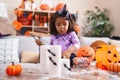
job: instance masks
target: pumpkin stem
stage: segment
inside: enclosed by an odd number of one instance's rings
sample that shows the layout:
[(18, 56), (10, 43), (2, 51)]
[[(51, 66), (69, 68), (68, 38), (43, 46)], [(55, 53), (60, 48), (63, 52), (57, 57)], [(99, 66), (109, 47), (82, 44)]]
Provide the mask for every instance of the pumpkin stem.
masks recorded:
[(14, 62), (12, 62), (12, 65), (14, 65)]

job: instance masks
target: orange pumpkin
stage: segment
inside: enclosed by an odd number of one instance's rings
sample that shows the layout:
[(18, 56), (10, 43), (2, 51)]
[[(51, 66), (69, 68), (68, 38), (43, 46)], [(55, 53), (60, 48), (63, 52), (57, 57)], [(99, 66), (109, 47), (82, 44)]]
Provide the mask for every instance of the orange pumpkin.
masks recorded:
[(32, 21), (33, 15), (34, 14), (30, 13), (29, 14), (27, 17), (28, 20), (31, 21)]
[[(120, 61), (120, 56), (117, 50), (116, 51), (116, 47), (112, 45), (102, 45), (102, 47), (97, 50), (96, 53), (96, 62), (97, 64), (102, 63), (102, 65), (108, 67), (109, 64), (112, 63), (119, 63)], [(99, 67), (97, 68), (102, 68), (100, 67)]]
[(13, 21), (13, 23), (12, 23), (16, 30), (20, 30), (21, 29), (23, 25), (19, 22), (17, 21)]
[(105, 66), (105, 64), (101, 62), (97, 62), (96, 65), (96, 67), (100, 68), (104, 70), (107, 70), (107, 66)]
[(96, 52), (98, 48), (99, 48), (103, 45), (107, 45), (107, 43), (103, 41), (99, 40), (98, 40), (94, 42), (89, 46), (93, 48), (95, 52)]
[(56, 9), (57, 11), (63, 8), (64, 7), (64, 3), (59, 3), (58, 5), (57, 3)]
[(21, 10), (17, 10), (17, 16), (20, 17), (22, 16), (24, 12)]
[(86, 57), (91, 61), (95, 60), (94, 59), (94, 56), (95, 52), (94, 51), (91, 47), (87, 46), (83, 46), (79, 48), (77, 52), (77, 57)]
[(50, 10), (50, 8), (48, 4), (41, 4), (40, 7), (41, 10)]
[(37, 14), (35, 14), (35, 20), (38, 21), (39, 19), (39, 15)]
[(18, 17), (18, 21), (23, 25), (31, 25), (32, 23), (32, 19), (30, 20), (29, 21), (27, 17), (20, 17), (19, 19)]
[(110, 63), (108, 66), (108, 70), (115, 72), (120, 72), (120, 63)]
[(30, 36), (30, 31), (26, 31), (25, 34), (25, 36)]
[(15, 76), (20, 74), (22, 71), (22, 66), (19, 64), (14, 64), (14, 62), (12, 62), (12, 65), (8, 65), (6, 69), (6, 71), (7, 75), (11, 76)]
[(18, 6), (20, 7), (18, 8), (24, 9), (26, 7), (22, 4)]

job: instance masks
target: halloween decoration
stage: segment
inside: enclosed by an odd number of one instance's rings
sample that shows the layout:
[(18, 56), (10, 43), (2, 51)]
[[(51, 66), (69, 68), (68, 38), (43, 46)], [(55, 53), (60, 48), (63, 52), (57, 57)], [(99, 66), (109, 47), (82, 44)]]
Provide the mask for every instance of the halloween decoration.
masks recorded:
[(35, 14), (35, 20), (38, 21), (39, 19), (39, 15), (37, 14)]
[(21, 17), (22, 16), (24, 12), (23, 11), (16, 8), (14, 11), (15, 14), (19, 17)]
[(6, 71), (7, 75), (11, 76), (15, 76), (20, 74), (22, 71), (22, 66), (18, 64), (14, 64), (14, 62), (12, 62), (12, 65), (8, 65), (6, 69)]
[(93, 48), (96, 53), (96, 50), (102, 46), (103, 45), (107, 45), (107, 43), (103, 41), (99, 40), (98, 40), (94, 42), (89, 46)]
[(108, 70), (115, 72), (120, 72), (120, 63), (110, 63), (108, 66)]
[(96, 65), (96, 67), (100, 68), (104, 70), (107, 70), (107, 66), (105, 66), (105, 64), (101, 62), (97, 62)]
[(59, 3), (58, 5), (57, 3), (56, 10), (58, 11), (64, 7), (64, 3)]
[(93, 49), (91, 47), (87, 46), (82, 46), (82, 48), (81, 46), (77, 52), (77, 57), (86, 57), (90, 60), (93, 61), (94, 59), (95, 53)]
[(12, 23), (16, 30), (20, 30), (21, 29), (23, 25), (19, 22), (17, 21), (13, 21), (13, 23)]
[[(97, 62), (96, 66), (99, 68), (103, 69), (103, 66), (105, 68), (106, 66), (107, 68), (110, 63), (119, 63), (120, 61), (120, 56), (117, 50), (116, 51), (116, 47), (112, 45), (102, 45), (102, 47), (97, 50), (96, 53), (96, 64)], [(102, 64), (101, 65), (101, 66), (98, 65)]]
[[(17, 13), (15, 10), (15, 14), (17, 15), (17, 20), (18, 18), (17, 22), (18, 20), (21, 24), (26, 25), (31, 25), (32, 23), (33, 16), (32, 12), (23, 11), (19, 11), (18, 9)], [(20, 13), (18, 15), (18, 10)]]
[(31, 20), (30, 22), (26, 17), (21, 17), (21, 19), (20, 17), (18, 21), (23, 25), (30, 25), (31, 24)]
[(67, 20), (68, 18), (69, 20), (69, 12), (67, 10), (66, 3), (61, 10), (60, 8), (59, 12), (58, 10), (57, 13), (61, 16), (65, 16)]
[(28, 20), (32, 21), (33, 15), (34, 14), (30, 13), (29, 14), (27, 17)]
[(74, 65), (75, 67), (82, 68), (88, 68), (90, 65), (90, 60), (88, 58), (84, 57), (77, 58), (77, 57), (73, 59)]
[(18, 8), (24, 9), (25, 8), (24, 4), (22, 4), (18, 6), (20, 7)]
[(30, 31), (26, 31), (25, 34), (25, 36), (30, 36)]
[(41, 10), (50, 10), (50, 8), (48, 4), (41, 4), (40, 7)]

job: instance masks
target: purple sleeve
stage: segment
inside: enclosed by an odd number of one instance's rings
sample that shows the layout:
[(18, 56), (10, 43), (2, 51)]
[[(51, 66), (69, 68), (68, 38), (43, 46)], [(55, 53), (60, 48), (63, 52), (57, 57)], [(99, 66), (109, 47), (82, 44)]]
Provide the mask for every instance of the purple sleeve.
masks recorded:
[(50, 43), (50, 45), (53, 45), (53, 38), (55, 37), (51, 36)]
[(80, 46), (80, 42), (78, 38), (78, 37), (75, 32), (71, 32), (70, 36), (71, 35), (72, 36), (71, 40), (73, 45), (74, 45), (78, 50)]

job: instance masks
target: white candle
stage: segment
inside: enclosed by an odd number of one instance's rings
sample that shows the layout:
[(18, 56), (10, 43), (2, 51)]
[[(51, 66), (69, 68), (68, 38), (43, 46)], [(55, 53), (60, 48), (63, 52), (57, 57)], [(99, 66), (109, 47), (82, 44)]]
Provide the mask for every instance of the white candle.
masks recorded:
[(62, 72), (63, 75), (68, 75), (70, 72), (70, 59), (61, 59)]
[[(61, 46), (57, 45), (51, 45), (50, 48), (50, 52), (51, 52), (53, 53), (49, 53), (49, 74), (52, 76), (61, 76)], [(54, 56), (54, 54), (55, 54), (55, 55)]]
[(44, 74), (47, 73), (48, 73), (49, 67), (49, 56), (48, 49), (50, 49), (50, 46), (48, 45), (42, 45), (40, 48), (40, 72)]

